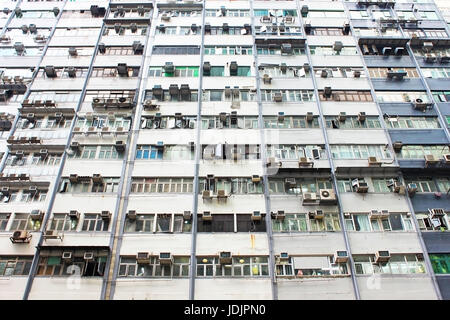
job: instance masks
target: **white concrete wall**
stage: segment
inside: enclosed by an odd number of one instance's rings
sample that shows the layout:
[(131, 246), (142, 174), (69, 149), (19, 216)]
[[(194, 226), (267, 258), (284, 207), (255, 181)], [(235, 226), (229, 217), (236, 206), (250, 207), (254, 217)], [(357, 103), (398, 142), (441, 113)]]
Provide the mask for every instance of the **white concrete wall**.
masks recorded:
[(0, 300), (22, 300), (26, 285), (28, 277), (24, 276), (14, 276), (12, 277), (0, 277)]
[(361, 299), (366, 300), (436, 300), (437, 298), (430, 277), (427, 275), (384, 275), (372, 276), (357, 276), (357, 280), (360, 293)]
[(125, 233), (123, 237), (123, 241), (120, 252), (121, 256), (129, 255), (134, 256), (139, 252), (148, 252), (153, 255), (159, 255), (160, 252), (169, 252), (173, 255), (178, 256), (189, 256), (191, 248), (191, 234), (189, 233), (179, 234), (181, 233), (170, 234), (164, 233), (166, 234), (132, 233)]
[(143, 279), (129, 278), (127, 279), (121, 279), (117, 281), (114, 296), (114, 300), (185, 300), (189, 299), (189, 279), (159, 279), (155, 278), (150, 280), (148, 279)]
[(319, 232), (297, 233), (282, 233), (274, 232), (273, 236), (274, 240), (274, 254), (278, 255), (282, 252), (287, 252), (291, 255), (334, 255), (338, 251), (346, 251), (345, 247), (344, 238), (342, 232)]
[(277, 279), (278, 295), (278, 300), (355, 300), (352, 282), (350, 277), (341, 277), (337, 278), (329, 277), (324, 277), (321, 278), (284, 279), (280, 278)]
[(30, 300), (99, 300), (100, 298), (103, 279), (99, 277), (85, 278), (78, 279), (74, 277), (40, 277), (36, 276), (33, 282), (29, 297)]
[(271, 285), (270, 279), (266, 278), (262, 279), (243, 279), (222, 278), (224, 279), (215, 278), (213, 279), (196, 279), (195, 299), (198, 300), (272, 300)]
[(266, 256), (268, 255), (268, 241), (266, 233), (230, 233), (228, 232), (224, 233), (197, 233), (197, 239), (196, 256), (206, 256), (217, 255), (222, 251), (228, 251), (232, 253), (232, 255), (239, 256), (255, 256), (259, 255)]
[(340, 196), (341, 203), (344, 212), (369, 212), (374, 209), (381, 210), (389, 209), (392, 212), (409, 212), (409, 208), (406, 201), (405, 196), (402, 196), (396, 193), (383, 193), (379, 194), (371, 193), (341, 193)]
[(349, 231), (348, 234), (352, 254), (373, 254), (380, 250), (387, 250), (392, 254), (400, 253), (405, 254), (422, 252), (417, 233), (413, 232), (402, 232), (398, 231), (384, 232), (365, 232)]

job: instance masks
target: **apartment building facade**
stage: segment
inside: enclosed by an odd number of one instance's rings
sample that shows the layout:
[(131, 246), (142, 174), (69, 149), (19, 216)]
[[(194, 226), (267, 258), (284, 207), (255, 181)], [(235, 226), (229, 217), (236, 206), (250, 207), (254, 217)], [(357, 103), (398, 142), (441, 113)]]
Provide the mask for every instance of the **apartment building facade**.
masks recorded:
[(450, 149), (450, 28), (434, 0), (271, 1), (267, 0), (201, 0), (1, 1), (0, 38), (0, 299), (149, 299), (297, 300), (450, 299)]

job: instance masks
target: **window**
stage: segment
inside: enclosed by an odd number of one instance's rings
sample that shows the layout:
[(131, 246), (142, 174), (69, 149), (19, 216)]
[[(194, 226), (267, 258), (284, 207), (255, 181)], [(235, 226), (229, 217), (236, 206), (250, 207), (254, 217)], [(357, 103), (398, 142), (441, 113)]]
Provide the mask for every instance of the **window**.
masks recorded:
[(103, 220), (100, 214), (85, 214), (84, 217), (83, 222), (82, 231), (108, 231), (109, 224), (109, 220)]
[(398, 102), (400, 103), (405, 102), (411, 103), (417, 99), (420, 99), (425, 102), (430, 102), (430, 98), (428, 96), (426, 92), (386, 92), (376, 91), (377, 101), (381, 103)]
[(272, 222), (273, 232), (293, 232), (304, 231), (304, 232), (308, 231), (308, 228), (306, 214), (287, 214), (284, 220), (279, 220), (273, 219)]
[(247, 277), (268, 276), (268, 258), (263, 256), (258, 256), (254, 257), (232, 257), (232, 263), (225, 265), (220, 264), (218, 257), (197, 257), (197, 266), (196, 275), (199, 277)]
[(339, 218), (338, 214), (326, 213), (324, 219), (319, 219), (309, 218), (309, 215), (305, 214), (286, 214), (285, 220), (280, 220), (272, 219), (273, 232), (314, 232), (337, 231), (341, 231), (340, 225)]
[(138, 263), (135, 257), (126, 257), (122, 256), (120, 259), (119, 268), (119, 277), (188, 277), (189, 275), (190, 261), (190, 257), (183, 257), (181, 256), (173, 257), (173, 263), (170, 265), (161, 265), (159, 259), (156, 257), (150, 257), (149, 263)]
[(326, 116), (325, 119), (327, 128), (340, 129), (344, 129), (367, 128), (372, 128), (377, 129), (381, 128), (381, 124), (377, 117), (366, 117), (365, 121), (359, 121), (357, 117), (347, 116), (345, 121), (340, 121), (335, 117)]
[(278, 117), (264, 116), (264, 127), (271, 129), (285, 129), (308, 128), (320, 128), (319, 119), (318, 117), (314, 117), (312, 121), (306, 121), (305, 117), (297, 116), (285, 116), (281, 122)]
[(427, 213), (416, 213), (416, 217), (418, 221), (419, 227), (422, 230), (435, 231), (444, 231), (449, 230), (449, 223), (448, 219), (447, 214), (436, 216), (438, 215), (432, 216), (429, 212)]
[(198, 46), (155, 46), (153, 49), (153, 53), (151, 54), (160, 55), (198, 55), (200, 52), (200, 47)]
[(291, 257), (291, 262), (293, 266), (295, 276), (325, 276), (343, 274), (348, 274), (347, 265), (343, 263), (333, 263), (333, 258), (329, 256), (304, 256), (300, 257)]
[(431, 254), (429, 255), (433, 269), (433, 271), (437, 274), (450, 274), (450, 254)]
[(372, 96), (370, 91), (332, 91), (331, 95), (328, 97), (325, 96), (323, 90), (319, 90), (319, 97), (321, 101), (336, 101), (359, 102), (369, 102), (373, 101)]
[(0, 231), (5, 231), (9, 220), (10, 214), (8, 213), (0, 213)]
[(315, 101), (314, 91), (309, 90), (261, 90), (261, 101), (266, 102), (272, 102), (274, 97), (276, 93), (281, 93), (283, 103), (284, 102), (311, 102)]
[(434, 129), (441, 128), (437, 117), (386, 117), (385, 122), (388, 128), (413, 129)]
[(343, 47), (341, 51), (337, 51), (333, 49), (333, 46), (321, 46), (323, 47), (315, 46), (310, 46), (309, 48), (312, 56), (313, 55), (320, 55), (327, 56), (331, 55), (350, 56), (355, 56), (359, 54), (357, 48), (352, 46), (353, 47)]
[(433, 155), (437, 158), (442, 158), (446, 154), (450, 153), (450, 148), (445, 145), (407, 145), (402, 147), (400, 154), (397, 154), (400, 159), (423, 159), (425, 155)]
[(32, 264), (33, 257), (16, 257), (0, 256), (0, 277), (5, 276), (3, 277), (18, 276), (24, 276), (28, 275)]
[(220, 189), (224, 190), (229, 194), (263, 194), (263, 188), (262, 183), (258, 183), (252, 182), (251, 178), (237, 178), (216, 178), (213, 180), (208, 180), (204, 178), (199, 178), (199, 190), (200, 194), (203, 190), (209, 190), (215, 193)]
[(132, 181), (131, 192), (134, 193), (191, 193), (193, 190), (193, 178), (133, 178)]
[(198, 232), (234, 232), (234, 215), (230, 214), (212, 214), (212, 220), (203, 220), (201, 215), (198, 215)]
[(211, 66), (210, 71), (210, 76), (224, 76), (224, 67), (218, 66)]
[(205, 46), (204, 49), (204, 54), (207, 55), (252, 55), (253, 51), (252, 47), (248, 46)]
[(436, 184), (434, 182), (432, 178), (422, 177), (412, 177), (407, 179), (406, 180), (406, 184), (414, 183), (417, 187), (417, 192), (437, 192)]
[(91, 192), (102, 193), (114, 193), (118, 191), (119, 181), (120, 183), (120, 178), (103, 177), (103, 183), (93, 183), (90, 177), (79, 177), (79, 182), (75, 183), (70, 182), (68, 178), (63, 178), (61, 184), (60, 188), (60, 192), (81, 193)]
[(351, 231), (369, 232), (382, 231), (414, 231), (413, 224), (411, 218), (408, 214), (394, 213), (390, 213), (389, 217), (383, 218), (371, 218), (366, 214), (353, 214), (345, 218), (345, 222), (346, 230)]
[(136, 155), (136, 159), (162, 159), (163, 157), (163, 152), (164, 148), (157, 146), (139, 146)]
[(41, 225), (41, 221), (37, 220), (32, 220), (29, 216), (29, 214), (20, 213), (16, 213), (12, 222), (10, 230), (22, 230), (35, 231), (39, 231)]
[[(404, 71), (407, 73), (405, 77), (406, 78), (419, 78), (419, 74), (417, 70), (414, 68), (368, 68), (369, 74), (371, 78), (387, 78), (388, 72), (390, 71), (397, 72)], [(425, 70), (427, 69), (422, 69)]]
[[(389, 150), (385, 149), (385, 145), (331, 145), (331, 151), (333, 159), (366, 159), (370, 156), (378, 157), (380, 159), (389, 159), (392, 157)], [(406, 147), (403, 147), (402, 149), (402, 150)]]
[(77, 227), (78, 223), (78, 219), (71, 218), (69, 215), (65, 214), (54, 214), (50, 225), (49, 230), (64, 231), (75, 231)]
[(353, 257), (356, 274), (372, 274), (376, 273), (395, 274), (406, 274), (425, 273), (425, 267), (424, 262), (422, 258), (418, 258), (417, 255), (413, 254), (402, 255), (398, 254), (392, 254), (390, 260), (387, 262), (379, 263), (375, 263), (374, 256), (372, 255), (356, 255)]
[(107, 257), (107, 251), (99, 254), (94, 253), (94, 260), (84, 260), (84, 252), (80, 251), (79, 253), (71, 254), (75, 257), (70, 261), (64, 261), (61, 256), (61, 253), (43, 252), (40, 257), (38, 264), (37, 276), (63, 276), (78, 275), (84, 277), (92, 277), (94, 276), (99, 277), (104, 275), (104, 273)]

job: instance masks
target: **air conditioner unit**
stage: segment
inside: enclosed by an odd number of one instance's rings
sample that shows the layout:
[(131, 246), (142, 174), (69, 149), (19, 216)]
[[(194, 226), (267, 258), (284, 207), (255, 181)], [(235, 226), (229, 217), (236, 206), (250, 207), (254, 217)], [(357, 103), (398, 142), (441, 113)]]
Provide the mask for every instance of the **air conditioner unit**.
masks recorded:
[(381, 217), (381, 215), (379, 211), (375, 209), (374, 209), (370, 211), (369, 215), (369, 219), (377, 219)]
[(45, 159), (48, 155), (48, 150), (46, 149), (41, 149), (39, 152), (40, 157), (41, 159)]
[(3, 196), (8, 196), (10, 193), (10, 188), (8, 187), (2, 187), (0, 191), (0, 192), (2, 195)]
[(137, 214), (136, 215), (136, 210), (129, 210), (127, 213), (127, 218), (130, 220), (136, 220)]
[(269, 157), (268, 159), (267, 157), (266, 165), (269, 167), (274, 167), (279, 166), (277, 167), (281, 166), (281, 162), (276, 159), (275, 157)]
[(209, 190), (203, 190), (202, 193), (202, 198), (205, 199), (212, 199), (211, 191)]
[(101, 215), (102, 220), (110, 220), (111, 216), (111, 213), (108, 211), (103, 211), (102, 210)]
[(62, 241), (62, 238), (57, 230), (46, 230), (44, 236), (44, 238), (45, 240), (56, 239), (60, 238)]
[(44, 68), (44, 69), (47, 77), (52, 78), (56, 77), (57, 76), (56, 69), (55, 70), (54, 66), (49, 65)]
[(68, 252), (63, 252), (62, 255), (62, 259), (67, 262), (70, 262), (72, 259), (72, 252), (70, 252), (66, 251)]
[(263, 83), (266, 84), (271, 84), (272, 78), (268, 75), (270, 74), (264, 74), (263, 77)]
[(317, 197), (316, 193), (303, 193), (303, 199), (302, 203), (305, 204), (315, 204), (317, 199)]
[(42, 220), (43, 214), (43, 212), (39, 210), (32, 210), (30, 214), (30, 218), (33, 220), (38, 221)]
[(151, 100), (149, 99), (144, 101), (144, 108), (147, 109), (156, 109), (158, 107), (157, 100)]
[(117, 152), (121, 153), (119, 152), (124, 152), (125, 150), (125, 146), (124, 141), (119, 140), (115, 142), (115, 145), (114, 145), (117, 151)]
[(436, 164), (440, 162), (440, 160), (435, 157), (435, 156), (431, 154), (428, 154), (424, 156), (425, 160), (425, 161), (426, 166), (433, 165), (431, 164)]
[(252, 221), (260, 221), (262, 218), (260, 211), (253, 211), (251, 218)]
[(273, 101), (278, 102), (282, 102), (282, 96), (281, 92), (275, 92), (273, 96)]
[(70, 210), (68, 215), (70, 218), (71, 219), (78, 220), (80, 217), (80, 213), (76, 210)]
[(340, 112), (338, 116), (338, 120), (341, 122), (345, 122), (346, 118), (346, 112)]
[(173, 258), (170, 252), (161, 252), (159, 255), (159, 261), (161, 265), (168, 265), (172, 264), (173, 260)]
[(102, 174), (93, 174), (92, 179), (93, 183), (98, 184), (99, 184), (103, 183), (103, 179), (101, 175)]
[(307, 112), (306, 117), (306, 121), (311, 122), (309, 121), (313, 121), (314, 115), (313, 117), (313, 112)]
[(358, 121), (363, 122), (366, 120), (366, 113), (364, 112), (359, 112), (358, 115)]
[(284, 220), (285, 218), (285, 212), (282, 210), (278, 210), (275, 214), (275, 219), (278, 220)]
[(296, 185), (296, 179), (294, 178), (285, 178), (285, 185), (288, 187), (295, 187)]
[(414, 109), (419, 110), (424, 112), (426, 111), (428, 107), (432, 105), (432, 103), (428, 102), (424, 102), (422, 99), (418, 98), (419, 99), (415, 99), (415, 101), (413, 103)]
[(334, 256), (334, 262), (337, 263), (347, 263), (348, 259), (349, 259), (347, 251), (337, 251)]
[(375, 254), (375, 262), (378, 263), (383, 262), (387, 262), (389, 261), (391, 257), (389, 251), (377, 251)]
[(149, 264), (150, 262), (150, 254), (147, 252), (138, 252), (136, 256), (136, 260), (138, 264)]
[(353, 179), (355, 180), (352, 180), (352, 188), (358, 193), (367, 193), (368, 191), (368, 184), (365, 182), (361, 182), (357, 179)]
[(232, 262), (232, 256), (231, 252), (220, 252), (219, 255), (219, 263), (223, 265), (226, 264), (231, 264)]
[(261, 182), (261, 177), (258, 175), (252, 175), (252, 181), (253, 183), (257, 183)]
[(201, 214), (203, 215), (201, 216), (203, 221), (211, 221), (212, 219), (212, 217), (211, 212), (207, 211), (205, 211)]
[(279, 260), (282, 261), (289, 261), (290, 258), (288, 253), (286, 252), (281, 252), (279, 256)]
[(326, 86), (325, 88), (324, 86), (324, 93), (323, 93), (325, 98), (330, 98), (332, 93), (332, 88), (330, 86)]
[(31, 186), (28, 188), (28, 192), (33, 196), (37, 194), (38, 190), (36, 186)]
[(337, 51), (338, 52), (342, 51), (343, 47), (343, 43), (340, 41), (335, 41), (334, 45), (333, 46), (333, 50)]
[(69, 179), (70, 182), (73, 183), (78, 183), (79, 179), (78, 181), (78, 175), (76, 174), (70, 174)]
[(24, 152), (21, 150), (17, 150), (15, 153), (16, 158), (18, 159), (22, 159), (24, 155)]
[(282, 43), (281, 46), (281, 52), (282, 54), (286, 54), (288, 55), (292, 54), (293, 50), (292, 44), (288, 43)]
[(450, 164), (450, 154), (444, 154), (443, 157), (446, 164)]
[(31, 234), (27, 231), (22, 230), (18, 230), (13, 232), (12, 237), (10, 237), (10, 239), (13, 243), (18, 242), (23, 242), (21, 243), (29, 242), (31, 238)]
[(217, 196), (218, 200), (220, 198), (227, 198), (228, 196), (226, 192), (226, 190), (222, 189), (218, 189), (217, 192)]
[(418, 188), (416, 184), (414, 183), (409, 183), (407, 187), (407, 190), (409, 195), (413, 195), (417, 192), (417, 188)]
[(192, 214), (191, 211), (184, 211), (183, 215), (183, 219), (186, 220), (190, 220), (192, 218)]
[(79, 55), (77, 53), (77, 49), (74, 47), (70, 47), (68, 51), (70, 56), (75, 56)]
[(381, 162), (379, 161), (377, 157), (370, 156), (369, 158), (368, 156), (368, 165), (371, 166), (381, 166)]
[(337, 202), (336, 194), (334, 190), (332, 189), (320, 189), (319, 191), (320, 197), (320, 201), (321, 205), (322, 203), (326, 204), (328, 203), (333, 204)]
[(94, 258), (94, 253), (92, 252), (85, 252), (83, 257), (85, 261), (86, 260), (93, 260)]
[(315, 219), (319, 219), (319, 220), (324, 218), (324, 214), (323, 210), (315, 210), (315, 211), (310, 213), (309, 216), (310, 218)]
[(440, 208), (432, 208), (434, 209), (429, 209), (429, 210), (431, 217), (431, 218), (440, 217), (444, 217), (445, 215), (446, 214), (444, 209)]
[(379, 211), (379, 217), (382, 218), (388, 218), (389, 216), (389, 210), (383, 209)]

